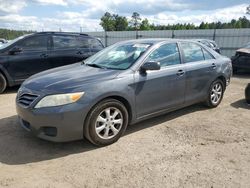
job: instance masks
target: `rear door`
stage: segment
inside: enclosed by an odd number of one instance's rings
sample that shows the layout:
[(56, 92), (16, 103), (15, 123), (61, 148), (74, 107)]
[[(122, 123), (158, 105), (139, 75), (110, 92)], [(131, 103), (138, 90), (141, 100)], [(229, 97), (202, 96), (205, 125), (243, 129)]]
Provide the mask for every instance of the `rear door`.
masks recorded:
[(135, 77), (136, 89), (135, 88), (136, 103), (137, 117), (142, 117), (149, 114), (155, 113), (159, 111), (169, 109), (175, 107), (184, 103), (185, 91), (185, 71), (184, 66), (181, 62), (180, 58), (179, 49), (176, 43), (168, 43), (160, 46), (152, 52), (144, 62), (152, 61), (161, 62), (161, 69), (156, 71), (148, 71), (144, 74), (139, 71), (135, 73)]
[(81, 35), (80, 36), (76, 36), (77, 42), (78, 42), (77, 46), (76, 59), (77, 62), (80, 61), (84, 60), (96, 53), (91, 50), (92, 46), (92, 43), (93, 39), (87, 36)]
[(66, 65), (72, 64), (80, 61), (87, 58), (90, 54), (89, 55), (90, 51), (88, 41), (83, 38), (85, 37), (82, 37), (74, 35), (53, 35), (52, 38), (52, 47), (50, 51), (50, 58), (51, 67), (53, 68)]
[(182, 50), (182, 54), (185, 65), (186, 73), (186, 95), (185, 93), (186, 102), (194, 102), (203, 99), (207, 96), (207, 92), (211, 82), (216, 76), (216, 67), (217, 67), (215, 58), (204, 48), (199, 45), (195, 43), (189, 42), (181, 42), (180, 45)]
[(32, 36), (25, 38), (16, 44), (14, 47), (20, 48), (21, 50), (20, 52), (9, 55), (9, 64), (8, 68), (7, 68), (10, 75), (16, 80), (23, 80), (36, 73), (46, 70), (50, 68), (50, 65), (48, 61), (48, 52), (47, 48), (48, 44), (48, 36), (46, 35), (38, 35), (36, 36)]

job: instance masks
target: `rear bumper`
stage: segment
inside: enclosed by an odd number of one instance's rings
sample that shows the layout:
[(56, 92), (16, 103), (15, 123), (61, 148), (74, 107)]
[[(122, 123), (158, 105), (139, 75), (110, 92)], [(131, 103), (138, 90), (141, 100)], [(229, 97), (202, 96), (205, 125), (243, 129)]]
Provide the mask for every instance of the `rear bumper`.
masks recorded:
[(38, 137), (47, 140), (55, 142), (63, 142), (75, 140), (83, 139), (83, 129), (84, 121), (88, 111), (88, 106), (86, 105), (76, 103), (57, 107), (43, 108), (39, 109), (27, 108), (22, 107), (18, 102), (16, 105), (16, 110), (18, 114), (20, 123), (23, 128)]

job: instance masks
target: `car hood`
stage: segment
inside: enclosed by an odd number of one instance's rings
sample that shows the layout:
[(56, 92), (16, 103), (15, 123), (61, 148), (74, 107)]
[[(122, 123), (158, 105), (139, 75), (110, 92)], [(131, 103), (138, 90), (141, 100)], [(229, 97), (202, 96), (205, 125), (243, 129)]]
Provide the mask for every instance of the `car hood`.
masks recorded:
[(243, 53), (250, 54), (250, 49), (248, 48), (241, 48), (235, 51), (238, 52)]
[(32, 76), (24, 82), (22, 86), (28, 89), (36, 91), (49, 92), (68, 92), (77, 91), (81, 90), (84, 85), (91, 82), (109, 80), (114, 78), (122, 71), (118, 70), (104, 69), (91, 67), (77, 63), (75, 64), (61, 67), (42, 72)]

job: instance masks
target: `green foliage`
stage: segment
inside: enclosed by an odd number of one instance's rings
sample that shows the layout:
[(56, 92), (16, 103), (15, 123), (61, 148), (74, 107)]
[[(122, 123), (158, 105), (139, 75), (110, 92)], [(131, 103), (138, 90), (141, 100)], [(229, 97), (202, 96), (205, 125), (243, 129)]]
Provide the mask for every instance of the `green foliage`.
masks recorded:
[(114, 20), (114, 25), (115, 31), (122, 31), (126, 30), (128, 26), (128, 22), (126, 18), (126, 17), (119, 16), (118, 13), (117, 15), (113, 15), (115, 22)]
[(141, 25), (141, 21), (140, 14), (136, 12), (133, 12), (132, 17), (131, 15), (130, 25), (134, 30), (138, 30), (139, 29)]
[(246, 14), (249, 14), (250, 16), (250, 4), (246, 9)]
[(22, 31), (14, 30), (4, 29), (0, 29), (0, 38), (5, 38), (3, 39), (11, 40), (20, 36), (25, 35), (23, 34), (33, 33), (33, 31)]
[(128, 22), (126, 18), (127, 17), (120, 16), (117, 14), (111, 14), (108, 12), (107, 12), (101, 17), (101, 21), (100, 24), (106, 32), (107, 31), (121, 31), (126, 30), (128, 26)]
[(142, 20), (140, 27), (140, 30), (151, 30), (151, 26), (148, 20), (149, 19), (144, 18), (146, 19)]
[[(197, 26), (192, 23), (179, 24), (181, 23), (170, 25), (171, 24), (165, 25), (160, 25), (150, 24), (148, 20), (146, 18), (142, 20), (139, 13), (135, 12), (133, 13), (129, 22), (128, 21), (126, 17), (119, 16), (118, 14), (114, 14), (112, 15), (108, 12), (107, 11), (101, 19), (101, 23), (100, 24), (106, 32), (107, 31), (122, 31), (143, 30), (183, 30), (204, 29), (220, 29), (241, 28), (250, 28), (250, 20), (245, 17), (239, 18), (238, 20), (232, 19), (230, 22), (226, 23), (218, 22), (214, 22), (210, 23), (204, 22)], [(247, 8), (248, 14), (250, 14), (250, 4)]]

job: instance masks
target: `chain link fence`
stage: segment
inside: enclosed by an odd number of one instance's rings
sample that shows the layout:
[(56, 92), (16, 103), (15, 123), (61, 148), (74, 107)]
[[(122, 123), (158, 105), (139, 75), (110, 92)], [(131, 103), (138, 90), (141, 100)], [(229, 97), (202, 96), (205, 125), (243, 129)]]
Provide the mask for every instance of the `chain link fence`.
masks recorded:
[(220, 46), (222, 54), (226, 56), (231, 57), (235, 52), (235, 50), (241, 47), (250, 41), (250, 28), (248, 29), (218, 29), (196, 30), (168, 30), (146, 31), (125, 31), (103, 32), (90, 32), (86, 34), (100, 38), (105, 46), (108, 46), (120, 41), (128, 40), (132, 39), (155, 38), (174, 38), (189, 39), (198, 38), (209, 39), (213, 40)]

